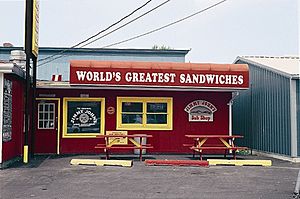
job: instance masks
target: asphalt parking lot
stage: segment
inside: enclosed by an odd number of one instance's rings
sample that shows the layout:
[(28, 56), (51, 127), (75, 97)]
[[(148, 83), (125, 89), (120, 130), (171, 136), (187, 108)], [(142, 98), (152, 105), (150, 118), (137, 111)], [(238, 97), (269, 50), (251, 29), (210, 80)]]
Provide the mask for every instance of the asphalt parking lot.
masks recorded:
[[(118, 199), (135, 199), (140, 198), (159, 199), (163, 198), (170, 199), (176, 198), (191, 199), (207, 198), (212, 199), (224, 198), (237, 199), (285, 199), (292, 198), (298, 172), (300, 167), (300, 163), (294, 163), (258, 156), (247, 156), (239, 158), (254, 159), (271, 159), (273, 163), (272, 167), (249, 166), (221, 166), (199, 167), (159, 166), (145, 166), (144, 162), (140, 162), (136, 158), (131, 168), (108, 166), (86, 166), (82, 165), (78, 166), (70, 165), (70, 160), (74, 158), (99, 158), (99, 156), (38, 156), (27, 165), (17, 164), (8, 169), (0, 170), (0, 199), (25, 198), (46, 198), (50, 199), (89, 198)], [(155, 155), (148, 158), (159, 159), (189, 159), (189, 155)]]

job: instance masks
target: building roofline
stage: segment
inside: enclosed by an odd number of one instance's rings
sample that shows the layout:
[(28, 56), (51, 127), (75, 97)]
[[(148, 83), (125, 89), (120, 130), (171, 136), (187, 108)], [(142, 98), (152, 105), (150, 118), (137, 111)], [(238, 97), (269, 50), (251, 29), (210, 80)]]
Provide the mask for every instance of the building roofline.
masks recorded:
[(70, 68), (97, 68), (104, 69), (102, 68), (117, 69), (151, 69), (158, 70), (156, 69), (163, 70), (170, 70), (193, 71), (213, 71), (226, 72), (230, 71), (241, 72), (249, 72), (248, 64), (223, 64), (205, 63), (177, 62), (152, 62), (146, 61), (148, 62), (142, 61), (110, 61), (90, 60), (70, 60)]
[(0, 63), (0, 73), (7, 73), (14, 74), (22, 78), (25, 78), (25, 71), (20, 68), (20, 67), (15, 64), (11, 62), (7, 62), (9, 63)]
[(167, 91), (199, 91), (220, 92), (228, 92), (239, 91), (249, 89), (247, 88), (231, 88), (203, 87), (194, 87), (176, 86), (172, 87), (166, 86), (142, 86), (136, 85), (132, 86), (124, 85), (98, 85), (92, 84), (94, 85), (72, 85), (67, 81), (62, 81), (58, 82), (45, 80), (37, 80), (37, 88), (40, 89), (93, 89), (91, 90), (99, 89), (108, 90), (106, 89), (127, 90), (145, 90), (156, 91), (160, 90)]
[(238, 56), (233, 63), (235, 64), (239, 61), (242, 61), (256, 66), (270, 71), (281, 75), (289, 78), (295, 79), (299, 79), (299, 74), (292, 74), (279, 70), (263, 64), (253, 61), (243, 57)]
[[(82, 52), (80, 53), (87, 52), (107, 53), (118, 53), (123, 52), (121, 53), (136, 54), (143, 54), (147, 53), (160, 54), (180, 54), (185, 55), (191, 50), (189, 49), (177, 49), (163, 50), (147, 49), (123, 48), (77, 48), (57, 47), (39, 47), (40, 52), (41, 51), (56, 52), (64, 51), (71, 52)], [(23, 47), (0, 47), (0, 52), (3, 51), (9, 51), (9, 52), (13, 50), (23, 50)]]
[(246, 55), (241, 57), (248, 59), (246, 58), (262, 58), (277, 59), (295, 59), (299, 60), (299, 56), (294, 55), (288, 56), (264, 56), (250, 55)]

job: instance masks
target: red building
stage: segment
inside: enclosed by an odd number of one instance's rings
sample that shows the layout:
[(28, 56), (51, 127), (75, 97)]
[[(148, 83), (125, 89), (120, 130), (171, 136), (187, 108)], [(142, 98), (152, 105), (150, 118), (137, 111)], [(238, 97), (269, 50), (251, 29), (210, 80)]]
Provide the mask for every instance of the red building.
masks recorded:
[(24, 128), (23, 130), (24, 118), (24, 103), (23, 99), (25, 82), (24, 79), (25, 75), (23, 70), (15, 64), (11, 62), (1, 62), (0, 65), (0, 168), (4, 167), (9, 164), (14, 160), (21, 158), (23, 147)]
[(94, 61), (70, 61), (70, 82), (58, 82), (42, 81), (38, 82), (37, 99), (37, 128), (35, 138), (35, 153), (55, 153), (59, 154), (80, 153), (100, 153), (93, 147), (100, 141), (95, 137), (108, 131), (121, 130), (127, 130), (128, 134), (141, 133), (154, 135), (148, 142), (155, 147), (147, 152), (154, 153), (185, 153), (189, 150), (182, 145), (187, 142), (184, 134), (231, 134), (231, 106), (235, 91), (249, 88), (249, 77), (248, 66), (244, 64), (207, 64), (185, 63), (147, 62), (116, 62)]

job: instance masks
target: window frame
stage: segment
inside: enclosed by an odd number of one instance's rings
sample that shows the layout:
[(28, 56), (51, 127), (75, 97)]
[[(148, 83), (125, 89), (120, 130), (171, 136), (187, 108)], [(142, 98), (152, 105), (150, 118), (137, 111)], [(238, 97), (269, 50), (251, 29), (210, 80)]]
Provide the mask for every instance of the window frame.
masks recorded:
[[(67, 97), (63, 98), (63, 130), (62, 137), (65, 138), (94, 138), (98, 135), (104, 135), (105, 131), (105, 98), (86, 98), (70, 97)], [(68, 120), (67, 122), (68, 116), (68, 102), (71, 102), (69, 101), (74, 102), (94, 102), (92, 101), (100, 102), (100, 106), (101, 110), (100, 115), (101, 119), (100, 128), (100, 132), (98, 133), (84, 133), (68, 134), (67, 132), (67, 128)]]
[[(38, 130), (52, 130), (56, 128), (55, 119), (56, 121), (56, 112), (55, 114), (56, 104), (53, 102), (39, 102), (37, 106), (38, 110), (38, 114), (37, 127)], [(43, 118), (41, 120), (40, 115), (41, 114), (43, 114), (44, 117), (45, 112), (45, 108), (44, 110), (45, 104), (54, 106), (52, 111), (49, 110), (47, 111), (48, 117), (47, 119)], [(44, 127), (44, 123), (45, 121), (49, 121), (47, 122), (53, 121), (53, 126), (51, 127), (46, 128)], [(53, 120), (50, 120), (50, 115), (48, 114), (53, 113)], [(43, 112), (40, 112), (40, 105), (44, 106), (43, 107)], [(43, 126), (41, 129), (40, 125), (40, 122), (43, 122)]]
[[(119, 130), (173, 130), (173, 98), (171, 97), (117, 97), (117, 116), (116, 129)], [(132, 123), (133, 124), (122, 123), (122, 111), (122, 103), (124, 102), (142, 102), (143, 104), (142, 120), (142, 124)], [(152, 112), (147, 113), (147, 103), (167, 103), (167, 123), (165, 124), (147, 124), (147, 114), (163, 114), (161, 113), (150, 113)], [(134, 112), (129, 112), (132, 113), (136, 113)]]

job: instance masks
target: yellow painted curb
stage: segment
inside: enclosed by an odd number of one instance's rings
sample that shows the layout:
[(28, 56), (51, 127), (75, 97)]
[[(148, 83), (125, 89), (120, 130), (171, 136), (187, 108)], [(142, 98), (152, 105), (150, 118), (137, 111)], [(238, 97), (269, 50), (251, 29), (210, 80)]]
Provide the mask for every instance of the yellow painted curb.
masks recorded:
[(227, 165), (244, 166), (270, 166), (272, 165), (272, 161), (270, 160), (232, 160), (214, 159), (208, 159), (209, 165)]
[(70, 162), (71, 165), (88, 165), (105, 166), (117, 166), (128, 167), (132, 167), (132, 161), (130, 160), (106, 160), (88, 159), (72, 159)]

